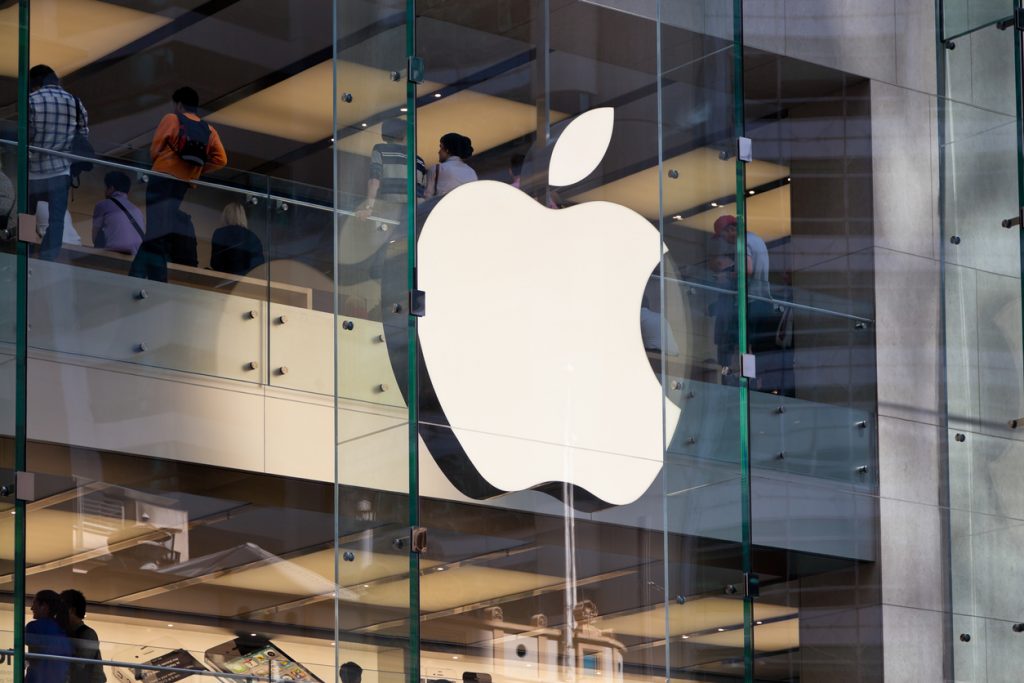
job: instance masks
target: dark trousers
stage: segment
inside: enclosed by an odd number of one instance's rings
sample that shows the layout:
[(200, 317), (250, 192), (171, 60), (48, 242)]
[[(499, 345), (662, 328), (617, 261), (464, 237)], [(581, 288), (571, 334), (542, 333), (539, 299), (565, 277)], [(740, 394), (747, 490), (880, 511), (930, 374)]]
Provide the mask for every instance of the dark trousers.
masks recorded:
[(39, 201), (46, 201), (48, 205), (49, 216), (47, 228), (39, 249), (39, 258), (45, 260), (55, 260), (59, 254), (63, 239), (65, 216), (67, 210), (70, 182), (70, 176), (64, 175), (50, 178), (34, 180), (29, 179), (29, 212), (35, 214)]
[(166, 282), (169, 244), (173, 234), (180, 206), (189, 187), (187, 182), (160, 177), (151, 177), (146, 189), (146, 235), (131, 265), (129, 274), (137, 277)]

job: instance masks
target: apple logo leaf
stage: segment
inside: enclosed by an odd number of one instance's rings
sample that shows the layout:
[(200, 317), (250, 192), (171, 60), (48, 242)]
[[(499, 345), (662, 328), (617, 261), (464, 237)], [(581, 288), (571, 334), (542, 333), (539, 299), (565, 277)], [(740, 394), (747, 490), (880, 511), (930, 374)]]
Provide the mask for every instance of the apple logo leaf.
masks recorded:
[(556, 187), (564, 187), (581, 181), (594, 171), (602, 161), (609, 145), (614, 127), (614, 109), (610, 107), (602, 107), (585, 112), (576, 118), (566, 127), (557, 140), (551, 155), (549, 170), (549, 185)]

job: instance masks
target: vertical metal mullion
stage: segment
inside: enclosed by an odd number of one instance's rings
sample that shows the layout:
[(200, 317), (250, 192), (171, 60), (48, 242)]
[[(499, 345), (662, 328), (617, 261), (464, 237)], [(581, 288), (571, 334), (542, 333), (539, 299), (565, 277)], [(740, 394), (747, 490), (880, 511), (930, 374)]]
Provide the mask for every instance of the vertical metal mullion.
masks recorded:
[[(418, 426), (419, 401), (418, 388), (418, 318), (407, 311), (408, 380), (407, 384), (408, 420), (408, 515), (410, 530), (420, 526)], [(417, 267), (417, 208), (416, 167), (417, 162), (416, 97), (416, 82), (408, 72), (406, 82), (407, 133), (406, 137), (407, 151), (407, 280), (409, 293), (418, 288)], [(420, 554), (414, 551), (410, 542), (409, 563), (409, 639), (406, 671), (409, 683), (420, 683)], [(406, 56), (408, 65), (410, 58), (416, 57), (416, 0), (406, 0)]]
[[(739, 381), (740, 467), (742, 546), (741, 551), (741, 564), (746, 586), (743, 599), (744, 627), (744, 680), (751, 683), (754, 679), (753, 597), (749, 588), (749, 580), (753, 573), (752, 560), (752, 518), (749, 407), (749, 382), (741, 370)], [(737, 230), (736, 253), (738, 328), (739, 351), (742, 356), (748, 349), (747, 300), (745, 173), (745, 162), (736, 154), (736, 192)], [(744, 78), (743, 39), (743, 0), (733, 0), (733, 78), (734, 130), (736, 139), (745, 136)]]
[[(27, 471), (27, 356), (28, 334), (28, 244), (18, 239), (16, 243), (16, 304), (15, 463), (15, 472)], [(29, 0), (19, 0), (18, 61), (18, 91), (17, 104), (18, 126), (17, 167), (17, 202), (19, 215), (28, 212), (28, 157), (29, 23), (30, 17)], [(13, 624), (14, 641), (13, 683), (23, 683), (25, 668), (24, 636), (26, 585), (26, 501), (22, 500), (20, 492), (16, 492), (14, 530), (14, 569)]]

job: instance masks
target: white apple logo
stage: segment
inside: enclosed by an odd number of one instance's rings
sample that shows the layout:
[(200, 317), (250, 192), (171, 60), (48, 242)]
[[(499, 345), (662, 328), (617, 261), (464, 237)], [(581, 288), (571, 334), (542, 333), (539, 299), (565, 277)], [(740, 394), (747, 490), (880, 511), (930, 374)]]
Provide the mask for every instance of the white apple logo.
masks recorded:
[[(591, 202), (560, 210), (549, 209), (509, 184), (481, 180), (456, 188), (440, 201), (426, 220), (418, 244), (419, 287), (427, 293), (427, 315), (418, 323), (423, 356), (438, 401), (468, 460), (486, 482), (500, 491), (518, 491), (566, 481), (610, 505), (623, 505), (637, 500), (657, 477), (664, 459), (663, 437), (674, 432), (681, 409), (666, 398), (644, 350), (638, 319), (645, 284), (664, 253), (657, 229), (631, 209), (607, 202)], [(613, 109), (601, 107), (581, 115), (564, 130), (552, 151), (549, 184), (563, 186), (582, 180), (596, 168), (606, 152), (614, 124)]]

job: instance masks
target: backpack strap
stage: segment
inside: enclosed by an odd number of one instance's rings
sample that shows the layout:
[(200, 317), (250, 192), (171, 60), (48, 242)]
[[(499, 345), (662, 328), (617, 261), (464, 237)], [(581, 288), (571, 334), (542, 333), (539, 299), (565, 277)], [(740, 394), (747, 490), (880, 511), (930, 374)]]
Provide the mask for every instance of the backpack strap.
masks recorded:
[(145, 234), (144, 232), (135, 219), (122, 203), (113, 197), (108, 198), (125, 214), (136, 231), (139, 235), (141, 239), (145, 240)]

